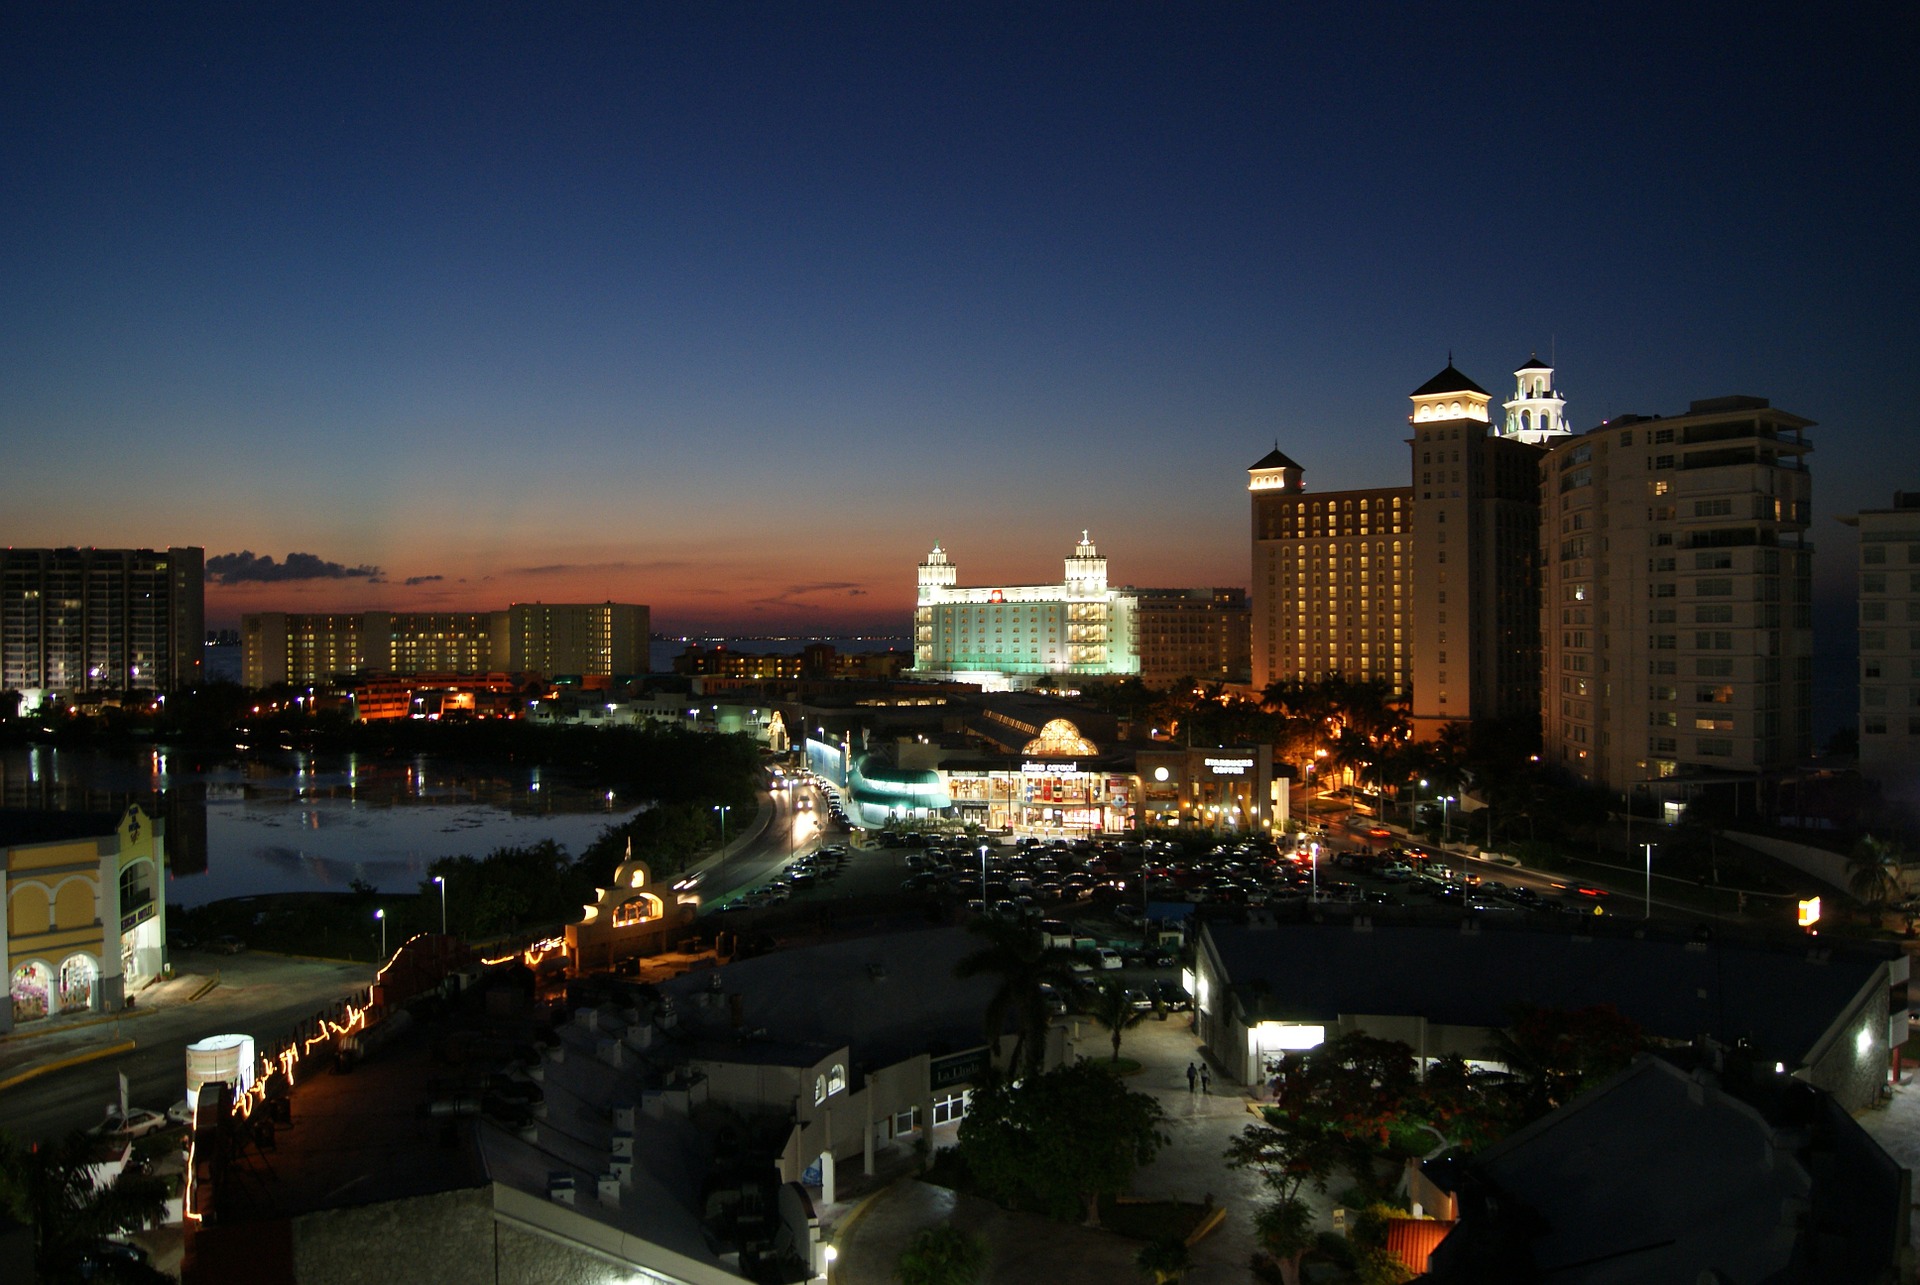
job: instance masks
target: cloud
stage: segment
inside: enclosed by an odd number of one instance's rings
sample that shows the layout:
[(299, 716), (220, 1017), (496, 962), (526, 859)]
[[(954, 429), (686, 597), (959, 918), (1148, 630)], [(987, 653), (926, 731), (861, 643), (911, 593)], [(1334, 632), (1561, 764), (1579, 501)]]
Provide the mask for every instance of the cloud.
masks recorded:
[(849, 597), (864, 595), (867, 591), (852, 582), (813, 582), (787, 586), (769, 595), (749, 599), (752, 603), (814, 611), (820, 609), (818, 604), (802, 600), (823, 594), (842, 594)]
[(407, 587), (411, 587), (444, 580), (445, 576), (438, 574), (432, 574), (407, 577), (402, 583)]
[(372, 583), (385, 583), (380, 567), (368, 565), (351, 567), (304, 552), (290, 552), (284, 562), (278, 562), (270, 555), (256, 555), (250, 551), (215, 555), (207, 559), (205, 566), (206, 579), (212, 583), (223, 585), (315, 580), (366, 579)]
[(501, 574), (532, 576), (590, 573), (679, 571), (693, 568), (697, 564), (687, 561), (658, 560), (645, 562), (562, 563), (517, 567)]

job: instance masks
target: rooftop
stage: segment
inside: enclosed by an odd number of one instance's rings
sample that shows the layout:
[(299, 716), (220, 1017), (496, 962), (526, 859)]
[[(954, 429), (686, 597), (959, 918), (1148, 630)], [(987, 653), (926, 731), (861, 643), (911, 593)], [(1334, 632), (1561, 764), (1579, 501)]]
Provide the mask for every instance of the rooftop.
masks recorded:
[(1437, 1024), (1498, 1028), (1510, 1024), (1516, 1004), (1571, 1009), (1611, 1003), (1655, 1037), (1685, 1041), (1705, 1033), (1729, 1044), (1744, 1037), (1757, 1054), (1797, 1066), (1872, 979), (1885, 957), (1869, 950), (1790, 950), (1646, 936), (1582, 935), (1490, 926), (1469, 934), (1456, 926), (1384, 925), (1364, 933), (1344, 924), (1282, 924), (1268, 929), (1211, 923), (1207, 930), (1250, 1019), (1329, 1021), (1343, 1014), (1415, 1014)]

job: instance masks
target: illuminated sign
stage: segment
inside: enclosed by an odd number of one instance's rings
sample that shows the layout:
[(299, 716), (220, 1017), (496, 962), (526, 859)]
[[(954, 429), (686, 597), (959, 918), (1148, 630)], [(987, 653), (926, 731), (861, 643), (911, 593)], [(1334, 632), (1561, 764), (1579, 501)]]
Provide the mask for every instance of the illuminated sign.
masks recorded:
[(1802, 927), (1809, 927), (1818, 922), (1821, 916), (1821, 900), (1819, 897), (1798, 901), (1798, 925)]
[(1005, 603), (1005, 598), (1003, 591), (999, 589), (995, 589), (990, 592), (988, 599), (989, 603)]
[(1025, 774), (1055, 776), (1074, 776), (1082, 774), (1076, 762), (1063, 764), (1053, 764), (1029, 761), (1022, 764), (1021, 772)]
[(139, 908), (121, 917), (120, 924), (120, 933), (124, 935), (130, 932), (140, 924), (154, 917), (157, 902), (150, 901)]
[(984, 1078), (988, 1070), (988, 1049), (982, 1048), (962, 1053), (931, 1059), (929, 1065), (930, 1087), (941, 1088), (961, 1083), (977, 1082)]
[(1251, 760), (1233, 759), (1207, 758), (1203, 760), (1205, 767), (1216, 775), (1231, 775), (1242, 776), (1250, 773), (1254, 765)]

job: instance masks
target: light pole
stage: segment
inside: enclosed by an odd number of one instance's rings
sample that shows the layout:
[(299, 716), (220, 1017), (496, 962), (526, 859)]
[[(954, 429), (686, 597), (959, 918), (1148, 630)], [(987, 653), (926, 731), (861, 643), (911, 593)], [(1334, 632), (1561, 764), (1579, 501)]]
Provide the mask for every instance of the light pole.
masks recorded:
[(980, 888), (980, 898), (982, 906), (982, 913), (986, 913), (987, 905), (987, 864), (989, 845), (983, 841), (979, 849), (981, 865)]
[(726, 829), (726, 817), (731, 805), (714, 805), (713, 810), (720, 816), (719, 824), (720, 844), (724, 848), (726, 841), (725, 833)]
[(1450, 805), (1454, 800), (1453, 796), (1440, 796), (1443, 807), (1443, 830), (1442, 841), (1443, 845), (1450, 842)]
[[(1417, 829), (1418, 790), (1415, 789), (1409, 819), (1409, 830)], [(1427, 788), (1429, 784), (1428, 779), (1422, 778), (1418, 784), (1418, 788)]]
[(838, 1256), (837, 1246), (828, 1244), (823, 1247), (822, 1255), (825, 1266), (825, 1279), (830, 1284), (833, 1274), (833, 1265)]
[(1646, 873), (1644, 918), (1650, 920), (1651, 914), (1651, 866), (1652, 852), (1656, 845), (1651, 842), (1645, 842), (1640, 845), (1646, 853)]
[(382, 961), (386, 959), (387, 952), (386, 923), (383, 907), (374, 911), (374, 916), (380, 925), (381, 939), (381, 952), (380, 956)]
[(447, 935), (447, 919), (446, 882), (444, 877), (436, 875), (433, 880), (439, 887), (440, 897), (442, 905), (442, 936)]
[(1315, 764), (1310, 758), (1305, 765), (1306, 788), (1304, 817), (1306, 822), (1305, 829), (1310, 839), (1312, 835), (1311, 810), (1312, 790), (1312, 777)]

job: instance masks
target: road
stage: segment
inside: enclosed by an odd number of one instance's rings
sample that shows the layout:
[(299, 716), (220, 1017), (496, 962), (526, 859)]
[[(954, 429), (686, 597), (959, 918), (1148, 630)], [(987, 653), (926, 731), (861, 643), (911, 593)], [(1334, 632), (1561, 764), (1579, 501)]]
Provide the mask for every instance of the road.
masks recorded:
[(698, 889), (705, 907), (711, 907), (735, 894), (763, 885), (791, 859), (815, 850), (824, 841), (848, 842), (846, 833), (834, 831), (831, 838), (822, 829), (825, 800), (817, 786), (797, 786), (769, 791), (774, 816), (759, 838), (724, 858), (702, 868)]
[(220, 984), (196, 1002), (171, 1004), (115, 1022), (8, 1041), (8, 1061), (26, 1056), (37, 1063), (127, 1037), (137, 1041), (134, 1052), (57, 1071), (0, 1092), (0, 1127), (23, 1139), (44, 1139), (98, 1123), (107, 1105), (118, 1100), (118, 1073), (128, 1074), (132, 1104), (159, 1110), (185, 1097), (185, 1046), (209, 1036), (226, 1033), (251, 1034), (263, 1047), (277, 1042), (318, 1011), (368, 983), (371, 973), (367, 964), (334, 964), (260, 954), (216, 956), (176, 951), (175, 970), (220, 976)]

